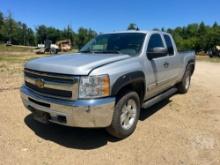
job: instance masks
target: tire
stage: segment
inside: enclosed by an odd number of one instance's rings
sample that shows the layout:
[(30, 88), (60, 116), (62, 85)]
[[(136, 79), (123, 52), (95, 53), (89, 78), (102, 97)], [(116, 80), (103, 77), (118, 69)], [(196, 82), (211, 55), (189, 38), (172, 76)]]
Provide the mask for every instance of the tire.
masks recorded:
[(52, 48), (50, 53), (53, 54), (57, 54), (58, 53), (57, 49)]
[(140, 100), (138, 94), (135, 92), (127, 92), (122, 96), (120, 97), (115, 106), (115, 110), (113, 115), (113, 119), (111, 125), (107, 128), (106, 129), (108, 133), (117, 138), (122, 139), (127, 137), (133, 133), (135, 129), (139, 118), (140, 112)]
[(182, 93), (183, 94), (188, 92), (190, 86), (191, 80), (192, 70), (191, 72), (191, 67), (188, 65), (184, 74), (182, 81), (178, 84), (177, 83), (177, 88), (179, 92), (180, 93)]

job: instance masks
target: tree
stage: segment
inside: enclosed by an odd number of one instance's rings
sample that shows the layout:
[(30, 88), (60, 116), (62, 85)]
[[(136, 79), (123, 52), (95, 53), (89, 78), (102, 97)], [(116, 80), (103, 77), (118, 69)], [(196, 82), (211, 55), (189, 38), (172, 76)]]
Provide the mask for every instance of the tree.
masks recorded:
[(27, 43), (27, 25), (23, 23), (22, 24), (22, 33), (23, 41), (23, 45), (26, 45)]
[(36, 30), (36, 36), (37, 40), (36, 38), (37, 42), (38, 43), (44, 43), (45, 39), (46, 41), (47, 35), (47, 27), (45, 25), (41, 25), (37, 27)]
[(26, 33), (26, 41), (27, 41), (26, 45), (36, 45), (36, 38), (34, 33), (32, 29), (31, 28), (27, 28)]
[(151, 30), (156, 31), (161, 31), (161, 30), (157, 28), (154, 28)]
[(219, 28), (217, 21), (216, 23), (215, 21), (212, 27), (212, 28), (217, 29), (215, 28)]
[(189, 24), (186, 28), (186, 32), (187, 38), (190, 36), (196, 36), (199, 28), (198, 24), (194, 24), (196, 23), (192, 24)]
[(12, 41), (13, 39), (14, 32), (13, 34), (16, 24), (14, 20), (13, 20), (11, 12), (9, 12), (9, 14), (5, 21), (5, 25), (4, 23), (5, 27), (5, 29), (4, 29), (8, 40)]
[(207, 33), (209, 29), (210, 28), (203, 23), (205, 22), (201, 22), (199, 25), (198, 30), (198, 37), (199, 41), (198, 46), (198, 50), (195, 51), (199, 51), (204, 50), (206, 51), (207, 47), (206, 44), (207, 46)]
[(2, 27), (4, 23), (4, 19), (3, 14), (0, 10), (0, 42), (2, 42), (3, 38), (4, 38), (2, 32)]
[(59, 40), (61, 39), (61, 34), (62, 36), (61, 32), (62, 31), (53, 27), (48, 27), (47, 30), (47, 38), (49, 39), (54, 43), (55, 43)]
[(76, 44), (76, 35), (73, 30), (71, 26), (69, 24), (66, 29), (65, 27), (64, 30), (62, 32), (62, 39), (70, 39), (73, 46)]
[(128, 26), (127, 30), (137, 30), (138, 28), (136, 24), (134, 23), (130, 23)]
[(44, 43), (45, 40), (48, 39), (52, 41), (54, 43), (58, 42), (57, 41), (62, 39), (62, 35), (63, 35), (62, 31), (56, 28), (52, 27), (48, 27), (44, 25), (41, 25), (37, 27), (36, 30), (37, 43)]
[(3, 14), (0, 10), (0, 30), (3, 25), (4, 21), (4, 19)]
[(83, 46), (90, 40), (96, 36), (97, 34), (96, 32), (90, 29), (85, 29), (87, 28), (80, 27), (78, 31), (76, 45), (77, 43), (77, 46), (79, 49)]

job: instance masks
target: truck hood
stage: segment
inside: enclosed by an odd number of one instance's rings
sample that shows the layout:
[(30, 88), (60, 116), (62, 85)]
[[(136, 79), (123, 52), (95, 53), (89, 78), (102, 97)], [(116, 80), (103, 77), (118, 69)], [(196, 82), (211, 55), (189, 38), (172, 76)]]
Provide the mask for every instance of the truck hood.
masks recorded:
[(129, 55), (111, 54), (92, 54), (84, 53), (86, 54), (80, 53), (74, 53), (76, 54), (63, 55), (59, 55), (47, 57), (36, 59), (30, 61), (25, 64), (25, 68), (26, 68), (38, 71), (48, 72), (65, 74), (80, 75), (88, 75), (92, 69), (111, 63), (125, 59), (129, 58), (130, 56)]

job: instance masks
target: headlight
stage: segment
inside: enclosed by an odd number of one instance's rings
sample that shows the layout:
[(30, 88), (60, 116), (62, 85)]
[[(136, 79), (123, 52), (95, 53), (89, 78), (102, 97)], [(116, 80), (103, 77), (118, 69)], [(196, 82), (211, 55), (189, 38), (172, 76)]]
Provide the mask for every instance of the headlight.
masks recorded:
[(79, 98), (93, 98), (104, 97), (109, 96), (110, 92), (110, 83), (109, 76), (107, 75), (104, 75), (100, 76), (83, 76), (80, 78), (79, 93)]

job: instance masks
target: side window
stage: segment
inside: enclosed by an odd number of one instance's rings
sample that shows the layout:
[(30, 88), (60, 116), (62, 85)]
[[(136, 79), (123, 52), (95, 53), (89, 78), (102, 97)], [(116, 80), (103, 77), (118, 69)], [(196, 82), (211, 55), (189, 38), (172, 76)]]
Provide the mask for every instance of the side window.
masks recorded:
[(153, 48), (158, 47), (164, 47), (164, 46), (161, 36), (158, 34), (155, 34), (151, 35), (151, 36), (149, 40), (147, 51), (150, 52)]
[(174, 50), (173, 45), (171, 39), (169, 35), (164, 35), (164, 37), (167, 47), (169, 55), (174, 55)]

